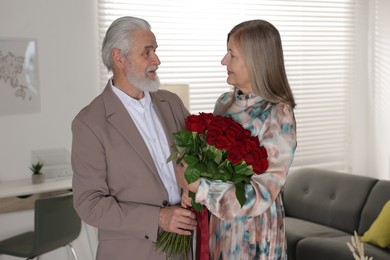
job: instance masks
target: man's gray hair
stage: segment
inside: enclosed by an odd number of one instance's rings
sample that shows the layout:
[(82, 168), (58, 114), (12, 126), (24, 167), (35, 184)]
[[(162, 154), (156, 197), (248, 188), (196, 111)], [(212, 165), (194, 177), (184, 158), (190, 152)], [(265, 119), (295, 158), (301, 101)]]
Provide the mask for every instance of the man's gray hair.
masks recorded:
[(121, 50), (122, 54), (128, 55), (132, 44), (132, 37), (131, 32), (139, 29), (150, 30), (151, 28), (150, 24), (146, 21), (140, 18), (126, 16), (117, 19), (111, 24), (107, 31), (104, 39), (102, 45), (102, 58), (103, 64), (107, 67), (108, 71), (112, 71), (114, 66), (111, 54), (112, 53), (112, 49), (117, 48)]

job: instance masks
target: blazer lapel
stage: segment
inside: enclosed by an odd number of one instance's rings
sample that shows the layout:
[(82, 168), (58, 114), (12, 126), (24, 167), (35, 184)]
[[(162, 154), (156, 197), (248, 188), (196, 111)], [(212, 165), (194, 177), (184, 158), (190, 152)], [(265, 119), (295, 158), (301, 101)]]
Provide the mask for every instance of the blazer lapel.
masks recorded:
[(134, 122), (123, 105), (122, 103), (112, 90), (110, 85), (107, 85), (102, 94), (103, 100), (106, 110), (106, 115), (108, 122), (110, 122), (126, 140), (131, 147), (139, 154), (140, 160), (143, 160), (153, 173), (158, 179), (163, 186), (163, 184), (156, 168), (154, 162), (146, 145)]
[(176, 126), (176, 122), (174, 116), (175, 115), (169, 102), (165, 99), (158, 95), (158, 92), (154, 92), (149, 94), (151, 94), (151, 95), (153, 106), (156, 113), (163, 127), (165, 134), (167, 138), (171, 153), (173, 152), (173, 144), (172, 139), (173, 141), (172, 135), (173, 133), (178, 131), (178, 127)]
[[(168, 100), (165, 99), (158, 94), (158, 92), (153, 92), (155, 93), (151, 93), (152, 100), (154, 108), (158, 117), (159, 118), (164, 129), (165, 135), (166, 135), (170, 150), (171, 154), (174, 151), (172, 134), (176, 132), (181, 130), (181, 128), (177, 123), (175, 119), (175, 114)], [(176, 161), (174, 160), (172, 162), (173, 164), (174, 170), (176, 173)], [(177, 183), (179, 191), (181, 191), (181, 187)]]

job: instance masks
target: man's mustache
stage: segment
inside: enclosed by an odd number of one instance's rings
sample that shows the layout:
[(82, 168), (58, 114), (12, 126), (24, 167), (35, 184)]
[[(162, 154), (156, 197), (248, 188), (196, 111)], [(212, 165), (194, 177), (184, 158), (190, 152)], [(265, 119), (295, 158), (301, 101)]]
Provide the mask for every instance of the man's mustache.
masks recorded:
[(146, 73), (151, 72), (155, 72), (158, 68), (158, 66), (150, 66), (148, 67), (147, 68)]

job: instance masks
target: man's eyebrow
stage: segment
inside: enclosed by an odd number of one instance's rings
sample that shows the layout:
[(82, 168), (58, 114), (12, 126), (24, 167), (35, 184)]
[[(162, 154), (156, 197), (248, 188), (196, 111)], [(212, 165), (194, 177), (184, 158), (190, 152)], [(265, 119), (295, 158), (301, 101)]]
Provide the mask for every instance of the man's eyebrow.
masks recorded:
[(155, 49), (159, 46), (155, 45), (147, 45), (143, 48), (146, 50), (153, 49)]

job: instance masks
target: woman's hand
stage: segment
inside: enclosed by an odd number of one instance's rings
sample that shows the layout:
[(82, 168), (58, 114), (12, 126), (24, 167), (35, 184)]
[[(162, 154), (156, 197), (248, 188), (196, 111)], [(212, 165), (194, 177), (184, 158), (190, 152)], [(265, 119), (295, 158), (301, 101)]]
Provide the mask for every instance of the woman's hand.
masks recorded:
[(184, 174), (187, 167), (187, 163), (186, 165), (184, 161), (182, 161), (181, 165), (177, 165), (176, 168), (175, 174), (176, 176), (176, 180), (179, 186), (185, 190), (188, 185), (188, 183), (185, 178)]
[(183, 190), (183, 192), (181, 198), (181, 205), (182, 207), (187, 209), (192, 207), (192, 200), (189, 196), (189, 191), (187, 190)]
[(200, 183), (200, 179), (196, 180), (196, 181), (192, 183), (187, 185), (187, 189), (190, 191), (195, 192), (193, 193), (197, 193)]

